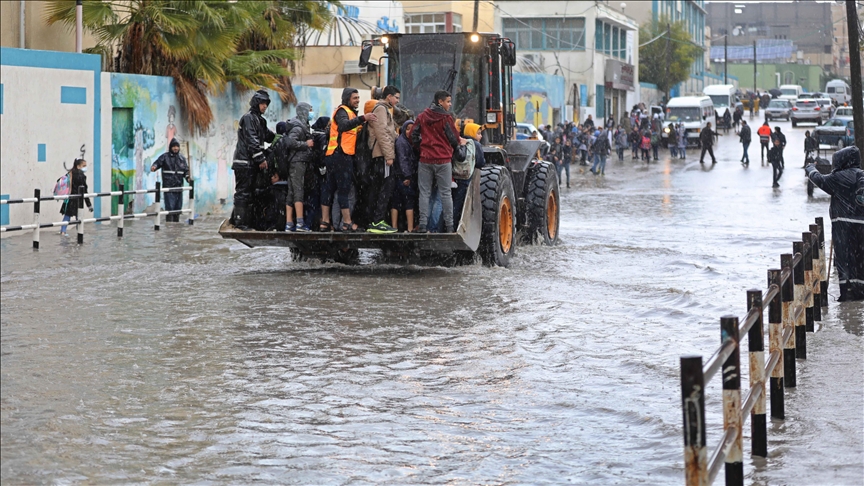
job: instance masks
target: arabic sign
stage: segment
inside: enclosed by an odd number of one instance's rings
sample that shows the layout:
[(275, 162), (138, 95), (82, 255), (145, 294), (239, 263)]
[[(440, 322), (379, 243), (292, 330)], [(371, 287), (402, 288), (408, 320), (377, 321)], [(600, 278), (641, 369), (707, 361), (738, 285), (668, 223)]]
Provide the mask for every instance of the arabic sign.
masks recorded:
[(633, 65), (616, 60), (606, 59), (605, 74), (604, 79), (606, 88), (634, 91), (635, 83), (635, 70)]

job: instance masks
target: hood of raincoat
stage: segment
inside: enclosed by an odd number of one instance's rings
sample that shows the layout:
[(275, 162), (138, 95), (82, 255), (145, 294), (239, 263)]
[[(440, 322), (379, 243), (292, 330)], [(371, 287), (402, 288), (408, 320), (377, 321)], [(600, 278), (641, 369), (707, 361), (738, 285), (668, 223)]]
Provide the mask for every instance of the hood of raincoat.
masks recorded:
[(330, 122), (330, 118), (325, 116), (321, 116), (312, 124), (311, 129), (318, 131), (322, 131), (326, 130)]
[(850, 146), (834, 153), (832, 160), (833, 173), (834, 172), (850, 168), (861, 168), (859, 148), (856, 146)]
[(313, 108), (311, 104), (305, 102), (297, 103), (296, 110), (296, 119), (301, 121), (303, 124), (308, 125), (308, 117), (310, 112), (312, 112)]
[(175, 146), (180, 147), (180, 143), (175, 139), (177, 138), (172, 138), (171, 142), (169, 144), (169, 149)]
[(408, 131), (408, 126), (414, 124), (414, 120), (412, 119), (408, 120), (403, 123), (401, 128), (400, 137), (403, 137), (408, 138), (407, 129)]
[(269, 95), (266, 90), (257, 90), (250, 101), (250, 107), (257, 108), (260, 103), (264, 103), (269, 106), (271, 101)]

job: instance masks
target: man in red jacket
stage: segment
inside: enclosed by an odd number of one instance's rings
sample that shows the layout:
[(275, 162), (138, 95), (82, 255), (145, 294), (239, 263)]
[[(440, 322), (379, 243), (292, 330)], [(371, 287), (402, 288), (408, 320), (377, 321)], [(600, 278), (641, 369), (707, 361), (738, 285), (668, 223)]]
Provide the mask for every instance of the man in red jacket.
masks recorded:
[(452, 96), (446, 91), (435, 92), (433, 104), (416, 118), (414, 128), (411, 135), (413, 145), (419, 148), (420, 155), (418, 171), (419, 203), (420, 218), (417, 232), (426, 233), (429, 214), (429, 200), (433, 183), (437, 184), (438, 193), (442, 202), (445, 232), (450, 233), (454, 232), (453, 205), (451, 190), (452, 176), (452, 160), (455, 156), (457, 161), (464, 161), (466, 154), (465, 144), (468, 140), (460, 138), (452, 116), (450, 112)]

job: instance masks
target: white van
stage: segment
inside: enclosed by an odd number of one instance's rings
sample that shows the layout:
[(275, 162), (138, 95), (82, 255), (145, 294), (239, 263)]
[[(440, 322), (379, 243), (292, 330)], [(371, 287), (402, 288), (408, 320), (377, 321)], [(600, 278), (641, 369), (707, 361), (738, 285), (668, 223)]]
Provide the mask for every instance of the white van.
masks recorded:
[(799, 85), (781, 85), (779, 88), (781, 95), (778, 97), (781, 99), (785, 99), (789, 100), (793, 103), (797, 100), (800, 94), (804, 93), (804, 89)]
[(834, 100), (838, 105), (842, 105), (845, 103), (851, 102), (851, 87), (843, 80), (836, 79), (826, 83), (825, 91), (828, 97)]
[(676, 126), (680, 123), (684, 126), (688, 140), (688, 144), (698, 144), (699, 136), (702, 130), (706, 128), (709, 122), (716, 128), (715, 108), (710, 97), (706, 96), (700, 97), (678, 97), (670, 99), (666, 106), (666, 117), (664, 123), (664, 129), (661, 134), (664, 147), (668, 136), (665, 129), (671, 123)]
[(728, 107), (730, 114), (734, 112), (736, 107), (741, 106), (743, 111), (743, 105), (739, 100), (736, 94), (737, 90), (734, 85), (709, 85), (704, 88), (703, 92), (706, 96), (710, 97), (718, 114), (722, 115)]

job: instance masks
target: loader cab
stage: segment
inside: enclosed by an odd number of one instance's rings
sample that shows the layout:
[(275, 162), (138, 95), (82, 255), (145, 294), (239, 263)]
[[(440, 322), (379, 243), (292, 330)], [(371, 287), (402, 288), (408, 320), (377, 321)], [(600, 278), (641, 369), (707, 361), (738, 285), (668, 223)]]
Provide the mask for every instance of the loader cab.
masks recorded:
[[(515, 112), (512, 94), (512, 68), (516, 61), (515, 45), (508, 39), (495, 34), (461, 33), (439, 33), (435, 34), (389, 34), (366, 42), (370, 48), (372, 44), (384, 46), (386, 79), (381, 80), (381, 85), (394, 85), (401, 90), (401, 102), (416, 116), (432, 103), (434, 94), (437, 90), (446, 90), (452, 94), (452, 111), (458, 121), (478, 123), (485, 126), (483, 141), (484, 145), (503, 145), (515, 137)], [(365, 44), (360, 56), (367, 51)]]

